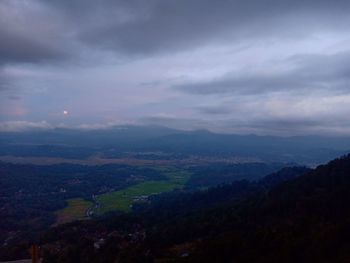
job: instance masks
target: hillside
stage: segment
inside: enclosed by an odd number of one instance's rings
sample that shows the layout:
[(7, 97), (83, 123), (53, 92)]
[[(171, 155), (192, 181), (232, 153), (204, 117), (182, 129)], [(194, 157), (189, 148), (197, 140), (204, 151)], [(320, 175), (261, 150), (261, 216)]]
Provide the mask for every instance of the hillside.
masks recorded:
[[(298, 172), (283, 171), (283, 176), (274, 175), (281, 180), (271, 180), (271, 175), (257, 183), (250, 183), (242, 181), (196, 193), (165, 196), (153, 202), (150, 207), (128, 215), (118, 216), (111, 216), (96, 222), (77, 223), (60, 227), (49, 232), (42, 241), (46, 244), (48, 258), (54, 262), (74, 262), (68, 260), (70, 254), (85, 258), (82, 262), (113, 262), (117, 258), (121, 262), (347, 262), (350, 258), (350, 243), (346, 240), (349, 229), (350, 207), (349, 209), (350, 194), (348, 190), (350, 185), (350, 156), (332, 161), (311, 171), (303, 170), (307, 173), (298, 177)], [(83, 241), (76, 245), (72, 239), (74, 235), (81, 235)], [(99, 248), (92, 249), (98, 240), (103, 240)], [(61, 249), (55, 250), (58, 243)]]
[[(196, 247), (196, 251), (190, 261), (197, 262), (214, 259), (224, 262), (228, 259), (235, 262), (350, 262), (350, 246), (345, 233), (349, 233), (349, 222), (350, 211), (349, 207), (350, 195), (348, 190), (350, 186), (350, 157), (345, 157), (333, 161), (326, 165), (321, 166), (305, 175), (286, 183), (280, 185), (274, 188), (262, 199), (251, 199), (249, 204), (245, 204), (243, 210), (239, 215), (244, 221), (235, 220), (230, 222), (225, 221), (229, 227), (227, 231), (220, 231), (219, 235), (209, 237), (203, 241)], [(223, 210), (220, 216), (227, 216)]]

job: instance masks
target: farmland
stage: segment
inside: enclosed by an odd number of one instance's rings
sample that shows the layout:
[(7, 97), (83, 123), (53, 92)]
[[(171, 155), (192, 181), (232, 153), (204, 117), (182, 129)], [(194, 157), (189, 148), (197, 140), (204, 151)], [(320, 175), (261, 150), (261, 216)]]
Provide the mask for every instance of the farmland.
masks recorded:
[(86, 210), (94, 204), (81, 198), (73, 198), (75, 199), (71, 199), (67, 200), (68, 206), (65, 208), (56, 212), (57, 220), (56, 224), (61, 224), (71, 222), (71, 221), (84, 219), (86, 216)]
[(81, 198), (76, 198), (67, 200), (68, 206), (65, 208), (56, 212), (57, 218), (57, 224), (60, 224), (82, 219), (86, 218), (86, 213), (87, 209), (94, 207), (93, 210), (94, 214), (101, 215), (107, 212), (117, 210), (126, 212), (130, 211), (133, 203), (145, 201), (148, 196), (165, 192), (171, 191), (175, 189), (181, 189), (184, 187), (190, 176), (190, 172), (167, 167), (157, 167), (153, 168), (165, 175), (164, 180), (148, 180), (138, 183), (117, 191), (110, 192), (96, 196), (96, 202), (100, 205), (94, 206), (92, 202), (87, 201)]
[(154, 180), (142, 182), (124, 189), (103, 194), (97, 197), (97, 201), (100, 205), (99, 209), (94, 213), (101, 214), (115, 210), (120, 210), (125, 212), (130, 211), (131, 207), (134, 202), (141, 202), (145, 200), (148, 196), (165, 192), (171, 191), (175, 189), (182, 189), (185, 185), (190, 175), (187, 171), (177, 170), (166, 168), (159, 168), (166, 176), (167, 180), (155, 181)]

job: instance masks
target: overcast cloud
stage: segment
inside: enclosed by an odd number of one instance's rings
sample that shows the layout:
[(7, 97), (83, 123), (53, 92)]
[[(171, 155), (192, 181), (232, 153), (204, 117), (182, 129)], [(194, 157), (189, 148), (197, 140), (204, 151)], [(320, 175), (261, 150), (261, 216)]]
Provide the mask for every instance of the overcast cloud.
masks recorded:
[(35, 128), (46, 129), (57, 127), (105, 128), (115, 124), (160, 124), (182, 129), (207, 129), (220, 132), (229, 132), (285, 135), (306, 134), (335, 134), (350, 135), (349, 119), (350, 111), (350, 1), (308, 0), (302, 1), (280, 0), (118, 0), (0, 0), (0, 130), (23, 130)]

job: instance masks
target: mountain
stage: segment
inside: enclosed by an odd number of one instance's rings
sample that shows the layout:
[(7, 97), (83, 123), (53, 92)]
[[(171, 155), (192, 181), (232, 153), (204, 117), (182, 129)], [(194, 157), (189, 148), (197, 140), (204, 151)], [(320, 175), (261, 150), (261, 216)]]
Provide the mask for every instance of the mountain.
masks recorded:
[(191, 156), (214, 157), (220, 158), (231, 157), (249, 158), (266, 162), (294, 162), (302, 164), (314, 165), (328, 161), (350, 150), (350, 139), (346, 137), (329, 137), (313, 136), (283, 137), (248, 135), (219, 134), (201, 130), (197, 131), (181, 131), (158, 126), (117, 126), (112, 128), (96, 130), (56, 129), (41, 131), (13, 132), (0, 132), (0, 155), (56, 157), (82, 159), (98, 154), (108, 158), (118, 158), (132, 155), (138, 158), (144, 157), (143, 153), (153, 152), (156, 158), (164, 158), (164, 154), (170, 155), (174, 158), (187, 158)]

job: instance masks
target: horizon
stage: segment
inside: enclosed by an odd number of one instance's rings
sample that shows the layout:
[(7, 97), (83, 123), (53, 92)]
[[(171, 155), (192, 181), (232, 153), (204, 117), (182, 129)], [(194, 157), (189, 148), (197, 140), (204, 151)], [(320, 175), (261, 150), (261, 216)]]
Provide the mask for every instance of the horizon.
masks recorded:
[(40, 133), (52, 131), (64, 131), (87, 132), (93, 133), (94, 132), (111, 132), (119, 130), (126, 130), (132, 128), (136, 128), (141, 130), (150, 128), (157, 129), (165, 129), (171, 132), (170, 134), (184, 134), (207, 133), (214, 135), (233, 136), (249, 137), (272, 138), (279, 138), (283, 139), (294, 138), (310, 138), (308, 137), (316, 138), (345, 139), (350, 138), (350, 135), (342, 134), (298, 134), (294, 135), (272, 134), (245, 133), (241, 133), (218, 131), (203, 128), (193, 129), (185, 129), (169, 127), (164, 125), (152, 124), (118, 124), (96, 125), (87, 125), (69, 126), (63, 125), (53, 126), (48, 124), (36, 126), (28, 125), (24, 125), (20, 122), (9, 123), (11, 124), (9, 126), (7, 122), (3, 123), (0, 123), (0, 134), (9, 134), (32, 133)]

